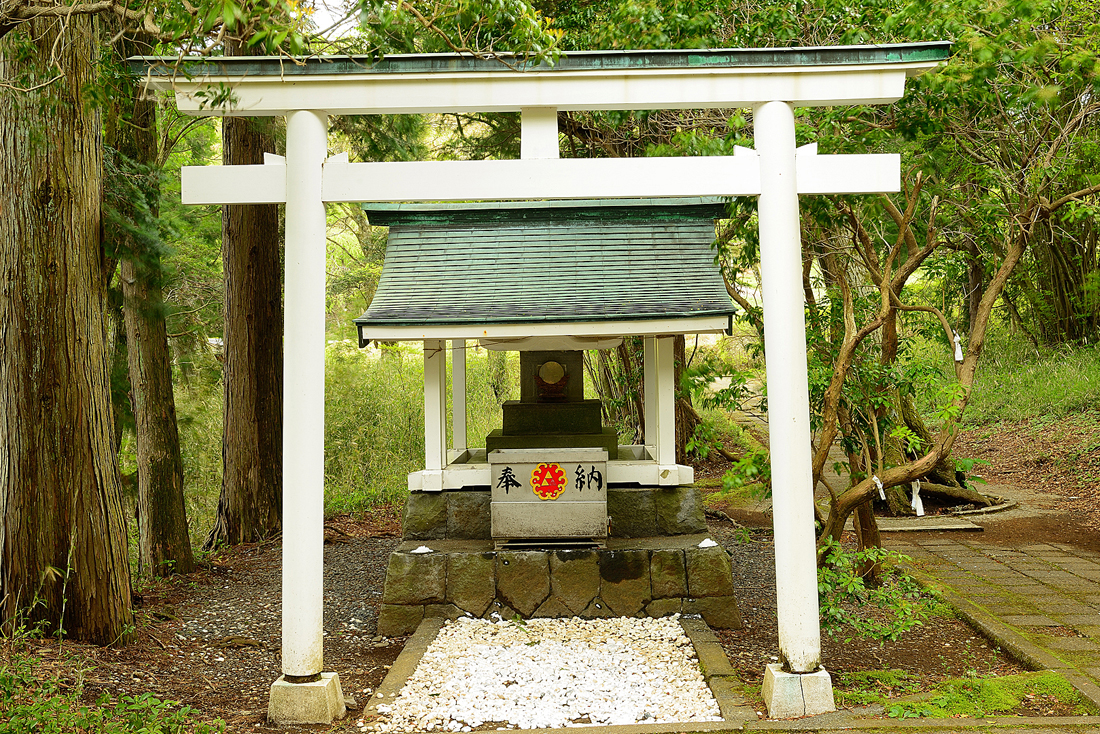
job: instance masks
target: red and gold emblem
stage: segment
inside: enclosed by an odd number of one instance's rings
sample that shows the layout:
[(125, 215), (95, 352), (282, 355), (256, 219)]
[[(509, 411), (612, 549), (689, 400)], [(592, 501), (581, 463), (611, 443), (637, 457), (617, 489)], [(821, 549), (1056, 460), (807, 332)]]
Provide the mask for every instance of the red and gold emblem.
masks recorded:
[(563, 493), (566, 483), (566, 477), (565, 472), (561, 465), (556, 463), (541, 463), (532, 471), (531, 482), (534, 493), (542, 500), (555, 500)]

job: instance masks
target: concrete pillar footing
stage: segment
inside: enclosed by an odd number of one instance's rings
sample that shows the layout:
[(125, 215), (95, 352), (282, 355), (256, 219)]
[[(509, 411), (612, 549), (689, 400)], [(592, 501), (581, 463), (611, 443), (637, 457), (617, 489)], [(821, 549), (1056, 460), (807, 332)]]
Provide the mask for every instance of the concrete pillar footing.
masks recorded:
[(815, 715), (836, 710), (830, 676), (824, 668), (812, 673), (789, 673), (782, 670), (782, 665), (777, 663), (767, 665), (763, 686), (763, 695), (770, 719), (782, 719)]
[(281, 676), (271, 685), (268, 715), (269, 721), (277, 725), (298, 724), (330, 724), (335, 720), (343, 717), (346, 713), (344, 698), (337, 672), (322, 672), (320, 680), (308, 683), (292, 683), (285, 680), (285, 676)]

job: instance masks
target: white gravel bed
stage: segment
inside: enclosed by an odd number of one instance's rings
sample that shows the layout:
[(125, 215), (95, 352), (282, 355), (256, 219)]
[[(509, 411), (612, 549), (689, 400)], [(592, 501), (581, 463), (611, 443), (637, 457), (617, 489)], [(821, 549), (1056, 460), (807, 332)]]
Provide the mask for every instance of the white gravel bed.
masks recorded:
[(373, 726), (381, 732), (466, 731), (494, 722), (498, 728), (549, 728), (570, 726), (721, 721), (718, 706), (702, 676), (692, 647), (676, 617), (657, 619), (614, 618), (601, 620), (541, 619), (519, 622), (459, 619), (444, 626), (395, 700), (377, 707), (384, 717)]

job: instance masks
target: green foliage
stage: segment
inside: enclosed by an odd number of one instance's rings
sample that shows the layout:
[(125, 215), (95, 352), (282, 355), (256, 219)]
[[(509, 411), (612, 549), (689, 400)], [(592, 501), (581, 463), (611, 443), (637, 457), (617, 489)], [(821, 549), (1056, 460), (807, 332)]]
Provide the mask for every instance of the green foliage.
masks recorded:
[[(407, 474), (423, 468), (424, 454), (422, 351), (415, 345), (401, 345), (381, 351), (361, 350), (349, 341), (332, 341), (326, 351), (326, 440), (325, 489), (327, 514), (358, 511), (382, 504), (403, 503), (407, 493)], [(493, 383), (498, 378), (510, 384), (517, 381), (518, 362), (506, 360), (506, 353), (479, 350), (467, 349), (467, 431), (473, 443), (482, 445), (485, 434), (501, 425), (502, 416)]]
[(404, 0), (394, 3), (377, 0), (360, 0), (361, 43), (368, 48), (385, 53), (408, 53), (454, 51), (501, 59), (505, 63), (553, 64), (559, 56), (558, 46), (561, 34), (539, 10), (525, 0), (461, 0), (444, 4), (435, 2), (417, 3)]
[(753, 488), (753, 495), (761, 498), (771, 496), (771, 469), (768, 453), (762, 450), (747, 452), (728, 469), (722, 480), (722, 495), (735, 493), (748, 488)]
[(1095, 709), (1065, 678), (1053, 671), (1040, 672), (994, 678), (963, 678), (944, 681), (920, 701), (892, 702), (887, 706), (887, 715), (893, 718), (933, 717), (938, 718), (976, 717), (1011, 713), (1021, 705), (1032, 699), (1053, 699), (1074, 708), (1077, 715), (1090, 715)]
[[(963, 421), (966, 426), (987, 425), (1004, 421), (1013, 423), (1031, 419), (1059, 419), (1092, 409), (1100, 403), (1100, 349), (1094, 346), (1068, 346), (1034, 347), (1018, 332), (1013, 335), (1005, 325), (993, 329), (982, 359)], [(937, 368), (933, 373), (940, 387), (954, 381), (953, 367), (938, 351), (920, 348), (912, 356), (913, 361), (933, 364)], [(935, 403), (943, 403), (937, 392), (921, 392), (923, 410), (932, 411)]]
[(210, 723), (197, 720), (197, 711), (176, 701), (162, 701), (149, 693), (116, 697), (103, 693), (94, 704), (87, 704), (82, 700), (84, 677), (89, 669), (79, 660), (74, 661), (76, 680), (63, 678), (45, 666), (28, 648), (36, 635), (22, 626), (17, 626), (12, 633), (0, 640), (0, 730), (6, 734), (66, 734), (70, 732), (96, 732), (100, 734), (209, 734), (225, 731), (225, 723), (220, 720)]
[[(838, 635), (845, 629), (856, 636), (880, 640), (897, 640), (900, 635), (923, 622), (934, 609), (935, 600), (911, 578), (896, 567), (909, 558), (880, 547), (873, 547), (858, 551), (847, 551), (830, 538), (826, 538), (822, 550), (824, 558), (818, 570), (819, 604), (823, 629), (831, 635)], [(869, 565), (877, 565), (881, 569), (878, 584), (869, 584), (861, 571)]]
[(199, 356), (191, 363), (190, 378), (176, 381), (174, 388), (184, 474), (185, 500), (192, 546), (197, 549), (202, 546), (214, 521), (221, 488), (223, 467), (222, 457), (223, 389), (220, 366), (211, 356)]
[(841, 708), (860, 706), (882, 702), (886, 699), (914, 693), (920, 690), (922, 680), (903, 670), (870, 670), (838, 673), (834, 679), (836, 686), (836, 704)]

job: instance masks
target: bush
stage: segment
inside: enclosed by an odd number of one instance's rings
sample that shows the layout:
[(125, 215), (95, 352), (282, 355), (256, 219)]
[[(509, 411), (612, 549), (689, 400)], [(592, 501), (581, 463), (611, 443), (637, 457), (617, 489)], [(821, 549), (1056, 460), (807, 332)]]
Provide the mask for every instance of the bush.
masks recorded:
[(195, 720), (197, 712), (188, 706), (181, 706), (178, 701), (163, 701), (148, 693), (137, 696), (110, 697), (105, 693), (90, 705), (82, 701), (84, 673), (88, 672), (80, 660), (73, 661), (75, 680), (68, 680), (44, 667), (41, 659), (30, 653), (28, 647), (33, 635), (24, 627), (17, 627), (13, 633), (2, 640), (2, 658), (0, 662), (0, 732), (7, 734), (59, 734), (71, 732), (96, 732), (100, 734), (175, 734), (185, 732), (204, 734), (224, 731), (226, 725), (220, 720), (211, 724)]
[[(819, 605), (823, 629), (830, 635), (837, 635), (843, 630), (850, 630), (858, 636), (880, 640), (896, 640), (905, 632), (922, 623), (932, 612), (936, 604), (935, 600), (910, 577), (899, 570), (896, 565), (910, 559), (900, 554), (877, 546), (859, 551), (848, 551), (828, 537), (823, 550), (825, 554), (824, 562), (818, 570)], [(868, 584), (860, 570), (870, 564), (876, 564), (881, 568), (878, 584)]]

